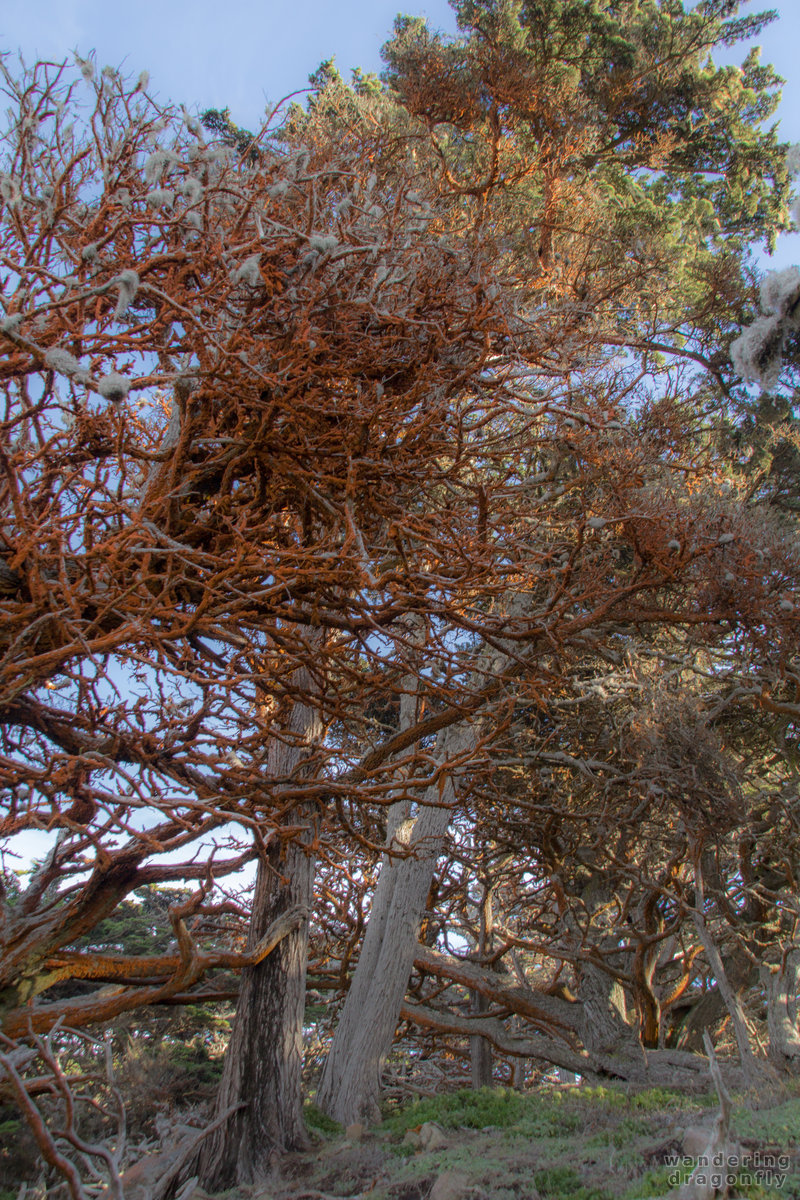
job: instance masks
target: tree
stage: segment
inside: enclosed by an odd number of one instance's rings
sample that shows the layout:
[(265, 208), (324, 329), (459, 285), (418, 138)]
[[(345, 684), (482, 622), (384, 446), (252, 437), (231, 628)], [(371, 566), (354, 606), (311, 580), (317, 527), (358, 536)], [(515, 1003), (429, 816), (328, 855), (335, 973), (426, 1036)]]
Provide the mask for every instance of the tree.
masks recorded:
[[(419, 613), (441, 641), (474, 621), (463, 612), (464, 589), (496, 588), (508, 569), (474, 532), (474, 462), (485, 453), (472, 432), (484, 406), (467, 388), (484, 370), (497, 311), (475, 280), (487, 266), (480, 243), (429, 237), (427, 209), (438, 187), (387, 129), (288, 150), (279, 141), (243, 158), (203, 141), (202, 132), (108, 70), (95, 80), (93, 63), (82, 64), (94, 107), (85, 123), (70, 123), (78, 100), (64, 69), (39, 64), (18, 82), (6, 71), (6, 89), (16, 106), (6, 144), (3, 238), (7, 425), (11, 439), (3, 501), (10, 518), (3, 571), (5, 779), (12, 797), (5, 834), (43, 827), (56, 834), (53, 847), (21, 899), (4, 914), (3, 1027), (7, 1037), (69, 1021), (105, 1021), (132, 1007), (185, 995), (214, 966), (255, 967), (304, 922), (303, 905), (281, 910), (245, 954), (200, 951), (187, 921), (204, 916), (213, 882), (255, 856), (307, 871), (306, 854), (285, 847), (309, 839), (323, 797), (386, 794), (382, 763), (403, 748), (405, 734), (373, 744), (343, 773), (328, 768), (334, 748), (308, 744), (292, 771), (278, 751), (298, 705), (347, 726), (376, 689), (375, 669), (405, 658), (402, 617)], [(200, 889), (171, 915), (180, 953), (139, 960), (74, 948), (135, 887), (173, 879), (199, 880)], [(150, 862), (222, 835), (235, 848), (238, 828), (255, 841), (219, 864), (213, 851), (197, 861)], [(415, 737), (464, 715), (447, 683), (429, 689), (441, 711), (414, 729)], [(124, 981), (119, 988), (27, 1004), (66, 980)], [(275, 997), (274, 1029), (300, 1021), (299, 992)], [(296, 1129), (299, 1071), (290, 1068), (283, 1129)]]
[[(719, 369), (707, 347), (717, 334), (718, 308), (708, 304), (715, 227), (726, 232), (728, 287), (743, 270), (739, 251), (785, 213), (785, 178), (770, 135), (743, 132), (744, 116), (768, 116), (774, 79), (751, 55), (742, 75), (707, 68), (702, 57), (714, 45), (758, 30), (759, 18), (724, 24), (736, 6), (702, 5), (691, 15), (672, 5), (602, 11), (556, 2), (543, 4), (462, 4), (457, 7), (465, 38), (447, 46), (421, 23), (402, 19), (386, 52), (391, 86), (428, 130), (452, 193), (497, 237), (498, 255), (514, 305), (514, 349), (497, 359), (493, 383), (512, 369), (530, 394), (553, 398), (559, 371), (567, 380), (561, 400), (571, 413), (559, 453), (528, 469), (538, 482), (543, 465), (548, 483), (577, 478), (601, 516), (589, 518), (587, 532), (609, 524), (609, 500), (633, 552), (632, 590), (651, 588), (649, 536), (635, 530), (644, 497), (632, 483), (656, 479), (645, 455), (638, 462), (614, 449), (589, 448), (581, 432), (614, 425), (623, 408), (613, 389), (636, 389), (635, 376), (610, 367), (601, 347), (625, 345), (647, 374), (655, 369), (654, 352), (690, 356), (712, 375), (696, 385), (707, 404)], [(401, 1006), (415, 923), (420, 921), (436, 854), (441, 849), (449, 815), (442, 809), (425, 872), (419, 858), (404, 865), (414, 896), (400, 887), (400, 917), (384, 916), (380, 883), (364, 945), (364, 968), (356, 971), (318, 1092), (323, 1105), (341, 1121), (375, 1116), (381, 1065)], [(388, 1002), (369, 950), (374, 932), (397, 979)], [(732, 169), (745, 190), (752, 219), (721, 196), (720, 182)], [(599, 546), (593, 555), (609, 607), (620, 575)], [(767, 164), (777, 186), (771, 193), (746, 185), (754, 163)], [(691, 439), (692, 416), (688, 402), (670, 433)], [(549, 514), (542, 551), (562, 533), (558, 517)], [(658, 620), (680, 620), (679, 610), (663, 605)], [(677, 286), (664, 288), (668, 258)], [(645, 229), (662, 233), (660, 244), (646, 242)], [(603, 377), (603, 400), (589, 388)], [(576, 422), (576, 392), (585, 404)], [(736, 166), (728, 152), (736, 136)], [(683, 247), (674, 238), (680, 221)], [(551, 632), (561, 646), (565, 632)], [(664, 443), (656, 454), (664, 467)], [(674, 383), (659, 384), (667, 396)]]
[[(6, 86), (15, 105), (2, 186), (8, 452), (3, 500), (10, 522), (2, 569), (4, 775), (12, 796), (5, 833), (49, 827), (55, 843), (21, 899), (3, 910), (2, 1025), (7, 1036), (107, 1018), (140, 1004), (193, 996), (203, 972), (221, 965), (245, 972), (217, 1115), (219, 1128), (200, 1165), (209, 1187), (258, 1177), (278, 1152), (303, 1142), (300, 1076), (304, 980), (314, 868), (358, 852), (382, 865), (356, 967), (317, 1095), (344, 1122), (375, 1115), (382, 1063), (401, 1019), (586, 1072), (635, 1079), (696, 1078), (705, 1062), (662, 1042), (664, 1004), (653, 979), (690, 988), (706, 890), (706, 955), (725, 939), (725, 888), (708, 872), (698, 827), (681, 834), (680, 763), (637, 764), (644, 751), (606, 731), (609, 750), (589, 766), (568, 700), (605, 662), (620, 669), (642, 642), (662, 660), (698, 645), (781, 674), (796, 645), (794, 544), (721, 479), (709, 419), (726, 412), (731, 378), (725, 351), (748, 295), (747, 247), (781, 223), (787, 192), (783, 149), (748, 121), (769, 113), (776, 81), (751, 58), (741, 75), (704, 66), (712, 44), (757, 30), (728, 3), (589, 6), (548, 3), (460, 5), (465, 37), (448, 45), (405, 20), (387, 51), (389, 90), (362, 79), (350, 90), (327, 68), (306, 111), (294, 108), (244, 145), (226, 121), (219, 144), (118, 77), (83, 63), (94, 108), (83, 125), (67, 74), (45, 65)], [(454, 916), (430, 885), (445, 868), (453, 817), (506, 856), (496, 924), (514, 939), (468, 963), (417, 940), (424, 913), (446, 931)], [(79, 949), (79, 941), (135, 887), (173, 878), (201, 885), (171, 916), (178, 952), (137, 958)], [(200, 946), (191, 925), (213, 914), (217, 880), (256, 859), (259, 867), (247, 950)], [(479, 1014), (465, 1023), (427, 993), (426, 976), (495, 1000), (528, 1021), (529, 1034)], [(541, 985), (491, 969), (513, 948), (565, 964)], [(707, 796), (724, 804), (734, 789), (699, 718)], [(540, 928), (501, 907), (533, 871), (542, 898)], [(610, 780), (553, 803), (554, 782), (586, 776)], [(660, 712), (652, 722), (658, 747), (681, 746), (676, 725)], [(81, 979), (94, 990), (43, 1001), (54, 984)], [(588, 850), (580, 842), (601, 810), (613, 824)], [(536, 780), (532, 812), (520, 804), (519, 779)], [(519, 773), (520, 720), (534, 747)], [(648, 789), (657, 771), (669, 779), (661, 802)], [(630, 942), (620, 947), (618, 922), (632, 913)], [(406, 1002), (412, 968), (424, 975)], [(213, 839), (231, 847), (218, 863)]]

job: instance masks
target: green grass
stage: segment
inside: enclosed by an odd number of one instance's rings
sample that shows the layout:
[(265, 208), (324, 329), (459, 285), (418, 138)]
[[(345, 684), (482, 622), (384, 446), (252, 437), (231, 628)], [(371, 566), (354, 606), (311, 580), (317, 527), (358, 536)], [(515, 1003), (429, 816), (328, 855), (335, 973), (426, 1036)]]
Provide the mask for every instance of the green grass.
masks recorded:
[(697, 1104), (716, 1103), (715, 1097), (692, 1097), (674, 1090), (663, 1087), (653, 1087), (634, 1094), (629, 1097), (629, 1103), (631, 1108), (647, 1112), (658, 1111), (668, 1109), (681, 1109)]
[(622, 1090), (602, 1087), (581, 1089), (574, 1091), (540, 1091), (535, 1094), (522, 1094), (510, 1088), (500, 1087), (475, 1091), (466, 1089), (416, 1101), (400, 1110), (394, 1109), (385, 1114), (383, 1129), (390, 1133), (401, 1134), (428, 1121), (436, 1122), (446, 1129), (511, 1128), (530, 1138), (556, 1137), (585, 1128), (588, 1110), (598, 1117), (633, 1110), (626, 1134), (650, 1131), (647, 1119), (639, 1113), (654, 1113), (665, 1106), (677, 1107), (682, 1097), (662, 1089), (653, 1089), (631, 1098)]
[(659, 1197), (665, 1195), (672, 1189), (669, 1180), (675, 1168), (671, 1167), (661, 1167), (647, 1170), (634, 1181), (623, 1194), (621, 1200), (647, 1200), (651, 1197)]
[(533, 1173), (533, 1182), (542, 1196), (556, 1200), (612, 1200), (610, 1193), (603, 1189), (585, 1187), (577, 1171), (572, 1167), (557, 1166)]
[(311, 1130), (326, 1136), (334, 1136), (343, 1133), (342, 1126), (322, 1111), (313, 1102), (309, 1101), (304, 1104), (304, 1118), (306, 1126)]
[(501, 1088), (484, 1088), (477, 1091), (465, 1090), (416, 1101), (409, 1106), (388, 1116), (382, 1127), (388, 1132), (401, 1134), (426, 1122), (435, 1122), (447, 1129), (465, 1128), (480, 1129), (488, 1126), (502, 1128), (517, 1124), (525, 1114), (525, 1109), (531, 1106), (531, 1099), (511, 1089)]
[[(531, 1094), (507, 1088), (467, 1090), (421, 1099), (401, 1109), (388, 1110), (382, 1128), (387, 1152), (394, 1160), (404, 1182), (426, 1180), (431, 1172), (452, 1168), (464, 1170), (475, 1183), (509, 1200), (517, 1196), (521, 1185), (532, 1181), (541, 1200), (647, 1200), (669, 1194), (674, 1167), (659, 1165), (647, 1156), (679, 1127), (696, 1121), (704, 1111), (718, 1103), (713, 1095), (684, 1094), (662, 1087), (633, 1092), (621, 1085), (570, 1089), (542, 1088)], [(751, 1111), (740, 1104), (735, 1108), (735, 1133), (789, 1153), (800, 1143), (800, 1095), (770, 1109)], [(399, 1142), (404, 1133), (431, 1120), (450, 1132), (448, 1148), (431, 1155)], [(753, 1184), (738, 1184), (736, 1194), (744, 1200), (771, 1200), (800, 1194), (800, 1178), (790, 1174), (782, 1191)]]
[(737, 1106), (734, 1112), (733, 1127), (739, 1136), (756, 1138), (777, 1144), (800, 1143), (800, 1098), (793, 1098), (773, 1108), (754, 1111)]

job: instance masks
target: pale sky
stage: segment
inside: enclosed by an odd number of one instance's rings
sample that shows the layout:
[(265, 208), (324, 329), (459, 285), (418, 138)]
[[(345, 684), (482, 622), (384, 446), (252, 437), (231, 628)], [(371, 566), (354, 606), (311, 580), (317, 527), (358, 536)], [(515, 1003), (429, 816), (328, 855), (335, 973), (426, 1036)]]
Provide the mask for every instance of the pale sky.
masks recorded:
[[(396, 13), (401, 10), (426, 16), (434, 27), (455, 33), (455, 17), (446, 0), (361, 0), (153, 0), (123, 3), (112, 0), (5, 0), (0, 11), (0, 50), (21, 51), (29, 61), (41, 56), (60, 61), (75, 49), (84, 55), (95, 48), (100, 65), (124, 66), (135, 77), (145, 68), (151, 73), (151, 89), (162, 99), (183, 102), (191, 109), (230, 108), (233, 119), (244, 127), (258, 128), (267, 101), (276, 101), (307, 84), (307, 77), (325, 59), (333, 56), (346, 78), (352, 68), (380, 71), (380, 47), (390, 34)], [(772, 62), (786, 81), (780, 113), (782, 138), (800, 142), (800, 75), (795, 66), (800, 50), (800, 0), (755, 0), (743, 6), (743, 13), (773, 7), (781, 17), (761, 35), (762, 60)], [(771, 266), (800, 262), (800, 234), (784, 235)], [(737, 61), (743, 56), (743, 47), (735, 52)]]

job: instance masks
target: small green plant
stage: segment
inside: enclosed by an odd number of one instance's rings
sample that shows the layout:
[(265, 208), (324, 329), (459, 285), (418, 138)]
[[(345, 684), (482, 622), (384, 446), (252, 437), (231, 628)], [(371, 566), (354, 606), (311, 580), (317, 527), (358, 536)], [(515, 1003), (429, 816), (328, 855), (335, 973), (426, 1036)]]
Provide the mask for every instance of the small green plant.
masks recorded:
[(663, 1087), (653, 1087), (642, 1091), (632, 1096), (630, 1102), (632, 1108), (648, 1112), (665, 1109), (683, 1108), (687, 1102), (687, 1097), (679, 1092)]
[(614, 1146), (620, 1148), (630, 1145), (635, 1139), (652, 1131), (653, 1127), (652, 1119), (630, 1116), (626, 1116), (620, 1121), (618, 1127), (611, 1132), (610, 1141)]
[(402, 1143), (387, 1143), (385, 1148), (387, 1153), (395, 1157), (403, 1159), (408, 1158), (412, 1158), (416, 1152), (416, 1147), (409, 1143), (400, 1142)]
[(581, 1087), (579, 1092), (575, 1094), (577, 1099), (582, 1102), (600, 1102), (610, 1107), (626, 1107), (629, 1102), (629, 1098), (622, 1090), (598, 1086)]
[(520, 1134), (529, 1138), (557, 1138), (581, 1130), (586, 1122), (581, 1112), (559, 1102), (560, 1098), (556, 1095), (551, 1097), (527, 1097), (522, 1117), (515, 1125), (515, 1130)]
[(737, 1107), (734, 1111), (733, 1126), (739, 1136), (753, 1137), (780, 1144), (792, 1142), (800, 1142), (800, 1099), (792, 1099), (771, 1109), (765, 1109), (754, 1112), (747, 1109)]
[(480, 1129), (486, 1127), (504, 1128), (517, 1123), (531, 1104), (531, 1099), (523, 1096), (511, 1089), (501, 1088), (484, 1088), (474, 1091), (465, 1089), (460, 1091), (417, 1101), (386, 1119), (383, 1126), (388, 1132), (401, 1133), (429, 1121), (434, 1121), (446, 1128), (464, 1128)]
[(586, 1187), (577, 1171), (570, 1167), (557, 1166), (534, 1173), (535, 1188), (544, 1196), (556, 1200), (612, 1200), (610, 1194), (603, 1189)]
[(309, 1101), (304, 1104), (304, 1119), (308, 1128), (326, 1136), (334, 1136), (342, 1133), (342, 1126), (321, 1110), (313, 1102)]
[(776, 1186), (766, 1186), (759, 1183), (749, 1182), (741, 1182), (741, 1176), (732, 1190), (732, 1194), (745, 1200), (776, 1200), (780, 1197), (794, 1196), (798, 1193), (792, 1189), (788, 1191)]
[(671, 1167), (661, 1167), (647, 1170), (633, 1182), (623, 1195), (622, 1200), (647, 1200), (651, 1197), (659, 1197), (668, 1193), (671, 1189), (670, 1177), (673, 1171)]

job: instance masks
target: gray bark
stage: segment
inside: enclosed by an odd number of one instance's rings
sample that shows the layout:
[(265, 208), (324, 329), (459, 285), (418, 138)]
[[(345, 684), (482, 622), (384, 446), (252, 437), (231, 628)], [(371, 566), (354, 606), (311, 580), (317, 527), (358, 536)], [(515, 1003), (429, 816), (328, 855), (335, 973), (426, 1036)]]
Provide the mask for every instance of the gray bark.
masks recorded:
[(580, 1009), (580, 1035), (592, 1068), (596, 1072), (617, 1075), (635, 1082), (644, 1082), (648, 1072), (647, 1057), (639, 1039), (637, 1030), (628, 1022), (624, 990), (621, 985), (602, 969), (590, 963), (581, 964), (579, 987)]
[[(409, 857), (385, 856), (375, 893), (361, 953), (330, 1048), (315, 1100), (320, 1108), (345, 1126), (356, 1122), (373, 1123), (380, 1119), (379, 1104), (382, 1066), (392, 1045), (418, 945), (417, 938), (436, 864), (448, 829), (455, 795), (451, 776), (447, 776), (443, 784), (429, 788), (412, 825), (402, 804), (390, 816), (392, 824), (388, 837), (407, 846)], [(436, 758), (442, 762), (461, 752), (472, 741), (471, 731), (449, 729), (440, 734)]]
[(797, 997), (800, 980), (800, 949), (792, 949), (785, 956), (782, 962), (775, 967), (763, 966), (761, 972), (767, 1000), (767, 1022), (769, 1038), (769, 1054), (774, 1063), (782, 1068), (796, 1070), (800, 1064), (800, 1033), (797, 1022)]
[[(627, 1022), (620, 986), (601, 969), (588, 963), (589, 978), (584, 974), (581, 990), (589, 1006), (533, 989), (524, 981), (483, 968), (465, 959), (456, 959), (421, 945), (417, 947), (416, 967), (436, 977), (482, 993), (495, 1005), (516, 1014), (525, 1033), (514, 1033), (501, 1019), (465, 1017), (420, 1004), (405, 1004), (402, 1015), (425, 1027), (471, 1035), (476, 1029), (504, 1054), (535, 1058), (594, 1079), (610, 1076), (652, 1086), (705, 1087), (708, 1061), (702, 1056), (676, 1050), (644, 1050), (639, 1043), (636, 1029)], [(585, 1046), (587, 1037), (592, 1053)]]
[[(474, 1090), (486, 1087), (491, 1087), (493, 1082), (493, 1059), (491, 1042), (485, 1037), (480, 1035), (470, 1036), (471, 1083)], [(489, 1003), (487, 997), (477, 992), (471, 992), (471, 1012), (478, 1016), (489, 1012)]]
[[(493, 1078), (493, 1064), (492, 1045), (487, 1038), (478, 1035), (470, 1037), (471, 1083), (474, 1090), (492, 1086)], [(493, 887), (485, 881), (481, 883), (482, 891), (479, 916), (479, 935), (476, 949), (481, 957), (491, 949), (493, 938)], [(476, 1015), (485, 1014), (489, 1009), (489, 1002), (485, 994), (472, 990), (470, 996), (472, 1013)]]
[[(303, 1118), (302, 1069), (308, 926), (307, 916), (260, 965), (243, 970), (234, 1023), (216, 1103), (216, 1111), (233, 1110), (207, 1140), (199, 1161), (198, 1175), (204, 1188), (215, 1191), (264, 1179), (281, 1153), (309, 1146)], [(283, 841), (278, 835), (271, 839), (259, 864), (247, 947), (255, 946), (272, 922), (283, 913), (299, 907), (309, 913), (312, 901), (314, 859), (308, 848), (312, 833), (310, 815), (294, 813), (289, 819), (293, 825), (308, 821), (307, 834), (300, 840)], [(280, 780), (296, 773), (321, 728), (314, 710), (295, 702), (283, 742), (276, 737), (268, 750), (269, 775)]]
[(704, 899), (703, 880), (699, 860), (695, 866), (696, 886), (696, 901), (692, 916), (701, 943), (718, 988), (731, 1018), (738, 1047), (743, 1074), (749, 1085), (757, 1083), (761, 1073), (751, 1045), (743, 1004), (731, 985), (719, 950), (704, 917)]

